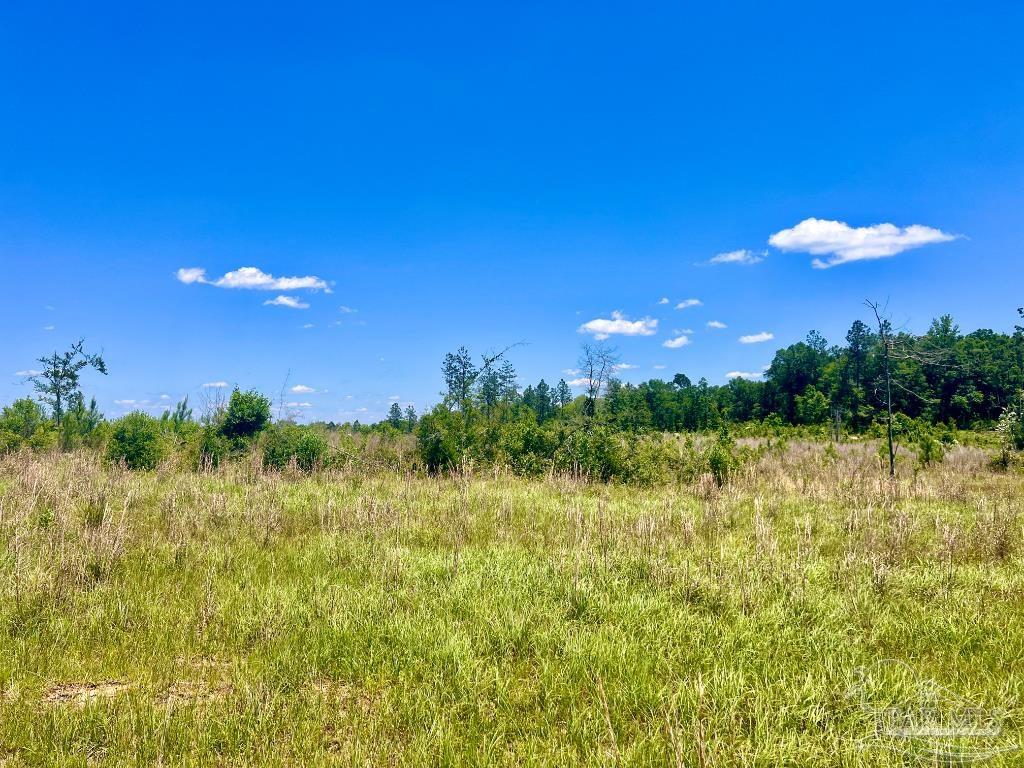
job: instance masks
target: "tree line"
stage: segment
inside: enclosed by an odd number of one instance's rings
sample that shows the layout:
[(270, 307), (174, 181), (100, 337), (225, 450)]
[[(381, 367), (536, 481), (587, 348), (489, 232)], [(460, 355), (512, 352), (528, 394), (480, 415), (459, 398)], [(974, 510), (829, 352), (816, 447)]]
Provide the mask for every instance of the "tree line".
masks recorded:
[[(37, 397), (18, 400), (0, 413), (0, 453), (26, 447), (71, 449), (83, 445), (100, 448), (114, 461), (140, 468), (153, 467), (169, 455), (184, 456), (192, 467), (212, 467), (233, 456), (258, 452), (265, 466), (314, 468), (373, 449), (413, 468), (442, 471), (473, 465), (501, 464), (530, 475), (557, 469), (608, 479), (657, 475), (667, 463), (664, 433), (725, 432), (739, 423), (770, 428), (800, 427), (834, 437), (868, 432), (889, 438), (889, 471), (895, 471), (895, 442), (921, 439), (922, 430), (997, 430), (1006, 446), (1023, 449), (1024, 327), (1009, 335), (981, 329), (964, 335), (949, 315), (937, 318), (921, 336), (894, 330), (883, 309), (873, 304), (874, 325), (855, 320), (841, 343), (831, 344), (814, 330), (802, 341), (778, 350), (761, 377), (736, 377), (721, 386), (677, 372), (671, 380), (621, 382), (619, 356), (606, 344), (584, 345), (577, 365), (579, 393), (575, 395), (565, 379), (522, 386), (508, 355), (511, 348), (476, 358), (463, 346), (442, 360), (440, 403), (421, 415), (394, 402), (385, 420), (371, 425), (323, 423), (304, 426), (271, 418), (270, 400), (257, 392), (233, 391), (229, 401), (195, 419), (186, 399), (157, 419), (139, 411), (108, 423), (92, 399), (87, 406), (78, 380), (86, 369), (107, 374), (102, 356), (85, 352), (82, 342), (39, 359), (44, 369), (31, 378)], [(728, 440), (720, 438), (718, 462), (726, 467), (734, 456)], [(393, 448), (411, 434), (414, 450)]]

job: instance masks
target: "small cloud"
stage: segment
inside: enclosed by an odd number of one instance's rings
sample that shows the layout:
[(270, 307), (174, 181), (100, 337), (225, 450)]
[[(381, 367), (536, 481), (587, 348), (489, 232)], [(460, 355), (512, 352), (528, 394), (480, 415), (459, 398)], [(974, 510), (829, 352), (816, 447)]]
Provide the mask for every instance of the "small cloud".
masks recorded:
[(692, 342), (689, 337), (685, 335), (681, 335), (665, 341), (662, 346), (672, 349), (680, 348), (688, 345)]
[(764, 260), (766, 253), (756, 253), (748, 249), (740, 249), (734, 251), (718, 254), (710, 259), (707, 263), (711, 265), (733, 264), (744, 265), (752, 265), (760, 263)]
[(653, 369), (658, 370), (662, 370), (666, 368), (666, 366), (662, 364), (656, 364), (652, 366)]
[(206, 282), (205, 273), (205, 269), (201, 268), (179, 268), (176, 273), (176, 279), (181, 282), (187, 284), (202, 283)]
[(342, 305), (339, 309), (342, 313), (349, 314), (358, 312), (358, 310), (344, 305)]
[(160, 397), (161, 400), (167, 400), (171, 399), (169, 395), (167, 394), (161, 394)]
[(562, 374), (563, 373), (570, 376), (577, 376), (582, 372), (578, 369), (574, 368), (567, 368), (562, 370)]
[(225, 388), (229, 386), (226, 381), (213, 381), (202, 384), (202, 388)]
[(315, 327), (313, 323), (306, 323), (301, 327), (304, 329), (309, 329)]
[(580, 377), (571, 380), (566, 383), (571, 387), (582, 388), (589, 387), (591, 384), (591, 379), (584, 377)]
[(717, 320), (712, 320), (707, 323), (707, 328), (712, 329), (724, 329), (728, 327), (726, 324)]
[(746, 335), (739, 337), (739, 343), (744, 344), (751, 344), (762, 343), (774, 339), (774, 334), (769, 332), (762, 332), (754, 334)]
[(862, 227), (850, 227), (846, 222), (808, 218), (791, 228), (782, 230), (769, 236), (769, 244), (782, 251), (803, 252), (816, 256), (829, 256), (824, 260), (817, 258), (812, 261), (812, 266), (817, 269), (825, 269), (850, 262), (891, 257), (908, 250), (926, 245), (954, 240), (959, 236), (930, 227), (916, 224), (905, 227), (899, 227), (890, 223), (883, 223)]
[(660, 305), (666, 305), (670, 303), (670, 301), (667, 297), (663, 297), (657, 302), (659, 306)]
[(138, 401), (134, 399), (115, 399), (114, 402), (116, 405), (127, 406), (132, 406), (137, 405)]
[(726, 378), (730, 380), (738, 378), (749, 380), (755, 380), (761, 378), (762, 374), (759, 372), (731, 371), (726, 374)]
[(279, 295), (273, 299), (262, 302), (266, 306), (281, 306), (294, 309), (307, 309), (310, 305), (293, 296), (283, 295)]
[(678, 310), (682, 310), (694, 307), (702, 306), (703, 304), (701, 300), (694, 298), (689, 298), (681, 301), (674, 307)]
[(205, 269), (196, 267), (178, 269), (175, 276), (179, 281), (188, 284), (203, 284), (221, 288), (238, 289), (292, 291), (297, 290), (306, 290), (331, 292), (327, 282), (316, 276), (276, 277), (255, 267), (244, 267), (231, 271), (212, 281), (207, 278)]
[(290, 392), (298, 394), (305, 394), (312, 393), (316, 391), (315, 389), (306, 385), (301, 384), (297, 384), (290, 388)]
[(285, 407), (294, 408), (308, 408), (313, 407), (312, 403), (306, 402), (287, 402)]
[(37, 370), (33, 369), (28, 369), (26, 370), (18, 371), (13, 375), (20, 377), (30, 377), (42, 375), (42, 371)]
[(44, 332), (45, 331), (51, 331), (55, 330), (55, 326), (53, 325), (47, 325), (43, 327)]
[(650, 336), (656, 333), (658, 320), (646, 317), (632, 322), (619, 311), (612, 311), (610, 319), (598, 318), (587, 322), (579, 327), (578, 332), (592, 334), (596, 340), (603, 340), (612, 335), (639, 336)]
[(393, 395), (388, 398), (389, 402), (397, 402), (401, 399), (399, 395)]
[(622, 371), (634, 369), (638, 368), (638, 366), (634, 364), (624, 363), (618, 363), (613, 366), (613, 370), (617, 372)]
[(672, 334), (679, 335), (691, 335), (695, 332), (693, 330), (688, 328), (682, 329), (674, 329)]

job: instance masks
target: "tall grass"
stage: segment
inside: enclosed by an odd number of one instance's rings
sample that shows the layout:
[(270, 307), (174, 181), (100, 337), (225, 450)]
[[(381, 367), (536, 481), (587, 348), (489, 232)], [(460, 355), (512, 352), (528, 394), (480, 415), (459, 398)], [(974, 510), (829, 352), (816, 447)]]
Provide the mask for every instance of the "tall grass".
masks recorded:
[[(1007, 709), (1009, 731), (1021, 725), (1020, 655), (1024, 645), (1022, 547), (1024, 484), (1020, 475), (993, 473), (980, 449), (959, 448), (927, 470), (906, 461), (901, 478), (890, 484), (872, 447), (793, 443), (767, 451), (721, 487), (710, 478), (651, 489), (586, 484), (568, 477), (529, 482), (499, 473), (443, 479), (338, 471), (308, 476), (266, 473), (254, 465), (233, 465), (205, 475), (165, 469), (139, 474), (103, 466), (87, 452), (52, 457), (12, 456), (0, 464), (0, 765), (658, 765), (904, 765), (906, 757), (871, 739), (872, 724), (851, 692), (862, 669), (891, 658), (982, 706)], [(1004, 754), (990, 764), (1016, 764), (1020, 756)]]

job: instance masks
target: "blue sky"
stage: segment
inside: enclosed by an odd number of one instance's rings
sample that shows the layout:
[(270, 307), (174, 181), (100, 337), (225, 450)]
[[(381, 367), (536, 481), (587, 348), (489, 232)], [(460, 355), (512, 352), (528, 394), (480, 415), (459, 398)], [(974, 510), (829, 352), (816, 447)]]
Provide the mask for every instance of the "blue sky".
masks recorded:
[[(82, 337), (106, 355), (111, 375), (85, 380), (108, 415), (202, 393), (204, 384), (222, 382), (278, 395), (284, 382), (316, 391), (285, 394), (307, 418), (374, 420), (397, 398), (420, 407), (438, 400), (442, 355), (463, 343), (477, 353), (524, 341), (511, 355), (524, 383), (570, 377), (581, 342), (609, 329), (631, 381), (684, 373), (720, 384), (730, 372), (758, 373), (777, 347), (799, 340), (812, 328), (838, 343), (868, 297), (889, 299), (897, 323), (921, 331), (935, 315), (950, 311), (964, 329), (1011, 330), (1022, 295), (1024, 216), (1024, 65), (1019, 54), (1022, 5), (930, 3), (889, 4), (558, 4), (222, 4), (5, 4), (0, 11), (0, 275), (0, 402), (28, 393), (21, 376), (38, 356)], [(716, 255), (739, 252), (751, 263), (708, 264)], [(758, 344), (739, 339), (764, 333), (773, 337)]]

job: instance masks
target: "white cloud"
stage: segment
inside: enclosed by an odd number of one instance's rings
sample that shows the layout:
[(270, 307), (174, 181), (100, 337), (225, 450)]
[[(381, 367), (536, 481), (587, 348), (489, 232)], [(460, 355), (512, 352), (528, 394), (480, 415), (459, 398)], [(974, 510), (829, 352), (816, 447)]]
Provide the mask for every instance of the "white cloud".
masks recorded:
[(301, 327), (304, 329), (309, 329), (315, 327), (313, 323), (306, 323)]
[(684, 335), (681, 335), (665, 341), (662, 346), (672, 349), (680, 348), (689, 345), (691, 342), (688, 336)]
[(662, 370), (668, 367), (662, 364), (656, 364), (652, 366), (653, 369), (658, 370)]
[(824, 260), (815, 258), (811, 263), (815, 268), (824, 269), (850, 262), (876, 259), (894, 256), (904, 251), (930, 244), (953, 241), (957, 236), (924, 225), (912, 225), (902, 228), (887, 222), (864, 227), (850, 227), (845, 222), (808, 218), (791, 228), (782, 230), (770, 236), (768, 243), (782, 251), (804, 252), (817, 256), (830, 256)]
[(181, 282), (186, 284), (201, 283), (206, 283), (205, 273), (205, 269), (199, 268), (179, 268), (176, 273), (176, 278)]
[(581, 377), (570, 380), (567, 384), (572, 387), (581, 388), (589, 387), (591, 383), (590, 379), (585, 377)]
[(617, 372), (620, 371), (629, 370), (638, 368), (638, 366), (634, 364), (624, 363), (618, 363), (613, 366), (613, 370)]
[(301, 384), (297, 384), (289, 389), (291, 392), (297, 394), (305, 394), (312, 393), (316, 391), (315, 389), (306, 385)]
[(225, 381), (214, 381), (208, 382), (202, 385), (203, 388), (224, 388), (228, 387), (228, 383)]
[(707, 323), (707, 328), (712, 329), (723, 329), (727, 328), (727, 325), (720, 321), (716, 320), (712, 320)]
[(160, 397), (161, 400), (167, 400), (171, 399), (169, 395), (167, 394), (161, 394)]
[(13, 375), (20, 377), (29, 377), (41, 375), (42, 371), (31, 369), (27, 370), (18, 371)]
[(564, 374), (572, 376), (577, 376), (582, 372), (578, 369), (572, 368), (567, 368), (562, 370)]
[(273, 299), (262, 302), (264, 305), (275, 306), (281, 306), (294, 309), (307, 309), (311, 305), (293, 296), (279, 295)]
[(393, 395), (388, 398), (389, 402), (397, 402), (402, 398), (398, 395)]
[(740, 378), (750, 380), (755, 380), (761, 378), (762, 374), (759, 372), (731, 371), (726, 374), (726, 378), (730, 380), (737, 378)]
[(339, 309), (342, 313), (349, 314), (358, 312), (358, 310), (344, 305), (342, 305)]
[(136, 405), (138, 401), (134, 399), (115, 399), (114, 402), (116, 405), (129, 406)]
[(666, 305), (670, 303), (669, 299), (666, 297), (662, 297), (657, 303), (660, 305)]
[(244, 267), (228, 272), (214, 280), (207, 279), (205, 268), (180, 268), (176, 274), (178, 280), (187, 284), (200, 283), (222, 288), (287, 291), (302, 290), (322, 290), (329, 293), (330, 288), (327, 282), (316, 276), (276, 277), (255, 267)]
[(694, 298), (691, 298), (680, 301), (675, 307), (677, 310), (681, 310), (689, 308), (694, 307), (702, 306), (703, 302), (701, 300)]
[(43, 327), (44, 332), (45, 331), (51, 331), (55, 330), (55, 326), (53, 325), (48, 325)]
[(729, 264), (750, 265), (758, 264), (764, 260), (764, 253), (756, 253), (748, 249), (740, 249), (732, 251), (718, 254), (710, 259), (707, 263), (713, 265)]
[(285, 407), (294, 408), (308, 408), (313, 407), (312, 403), (306, 402), (287, 402)]
[(754, 334), (746, 335), (739, 337), (739, 342), (743, 344), (749, 344), (762, 343), (774, 339), (774, 333), (764, 332)]
[(658, 320), (647, 317), (632, 322), (619, 311), (612, 311), (610, 319), (599, 318), (587, 322), (579, 327), (578, 332), (591, 334), (598, 340), (608, 339), (610, 335), (641, 336), (650, 336), (656, 333)]

